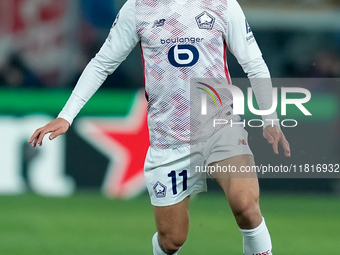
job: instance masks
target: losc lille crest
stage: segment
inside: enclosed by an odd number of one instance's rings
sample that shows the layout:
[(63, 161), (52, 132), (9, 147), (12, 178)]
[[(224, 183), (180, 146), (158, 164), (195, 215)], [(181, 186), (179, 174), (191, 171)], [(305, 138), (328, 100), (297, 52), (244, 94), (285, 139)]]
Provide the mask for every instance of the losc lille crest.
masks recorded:
[(215, 22), (215, 18), (207, 12), (205, 11), (199, 15), (195, 17), (198, 27), (201, 29), (211, 30), (213, 27)]
[(157, 198), (162, 198), (166, 197), (166, 193), (167, 187), (163, 184), (158, 181), (157, 182), (153, 187), (153, 189), (155, 193)]

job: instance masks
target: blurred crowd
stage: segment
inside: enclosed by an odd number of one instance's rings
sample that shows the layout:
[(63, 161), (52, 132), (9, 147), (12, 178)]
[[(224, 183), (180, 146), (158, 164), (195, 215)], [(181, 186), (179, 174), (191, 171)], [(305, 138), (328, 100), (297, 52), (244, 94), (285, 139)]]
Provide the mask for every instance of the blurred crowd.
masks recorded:
[[(106, 38), (117, 13), (116, 3), (112, 0), (77, 0), (73, 1), (61, 0), (44, 1), (40, 0), (1, 0), (0, 7), (0, 86), (19, 87), (73, 87), (85, 66), (96, 53)], [(290, 33), (286, 31), (262, 31), (257, 34), (255, 26), (254, 31), (269, 67), (274, 77), (316, 77), (335, 78), (340, 77), (340, 32), (323, 33), (310, 31), (302, 35), (293, 31)], [(134, 66), (119, 68), (106, 82), (103, 86), (113, 88), (138, 88), (144, 86), (143, 81), (132, 78), (136, 75), (141, 75), (141, 63), (134, 61)], [(315, 0), (289, 0), (285, 3), (296, 4), (307, 2), (315, 4), (321, 2), (336, 6), (340, 3), (338, 0), (329, 0), (325, 1)], [(133, 51), (131, 58), (137, 61), (140, 57), (138, 51)], [(234, 64), (232, 61), (230, 68), (232, 70)], [(255, 0), (259, 2), (267, 2), (264, 0)], [(135, 75), (130, 74), (133, 69)]]
[[(76, 0), (72, 1), (62, 0), (0, 0), (0, 86), (17, 87), (73, 87), (88, 62), (93, 58), (108, 35), (110, 29), (117, 13), (114, 0)], [(112, 83), (116, 88), (126, 87), (125, 82), (133, 89), (136, 85), (129, 82), (130, 76), (119, 68), (107, 81), (103, 86), (112, 87)]]

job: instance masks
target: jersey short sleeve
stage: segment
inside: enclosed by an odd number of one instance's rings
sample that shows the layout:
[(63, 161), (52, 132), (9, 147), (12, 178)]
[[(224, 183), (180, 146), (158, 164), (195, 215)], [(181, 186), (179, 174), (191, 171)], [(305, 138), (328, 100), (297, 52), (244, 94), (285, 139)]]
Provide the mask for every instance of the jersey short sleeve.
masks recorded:
[(227, 39), (226, 37), (228, 47), (231, 53), (237, 58), (238, 62), (242, 65), (261, 56), (262, 55), (250, 27), (240, 6), (236, 0), (228, 0), (228, 11), (227, 34)]

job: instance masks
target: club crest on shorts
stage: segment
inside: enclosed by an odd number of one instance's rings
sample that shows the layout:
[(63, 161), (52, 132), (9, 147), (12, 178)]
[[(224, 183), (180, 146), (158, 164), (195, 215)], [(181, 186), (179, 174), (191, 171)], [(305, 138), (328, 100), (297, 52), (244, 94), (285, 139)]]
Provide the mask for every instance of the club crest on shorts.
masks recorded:
[(157, 182), (153, 187), (153, 189), (155, 193), (157, 198), (162, 198), (166, 197), (166, 193), (167, 187), (163, 184), (161, 182), (157, 181)]
[(215, 18), (207, 12), (205, 11), (199, 15), (195, 17), (197, 24), (200, 29), (205, 29), (210, 30), (212, 29), (215, 22)]

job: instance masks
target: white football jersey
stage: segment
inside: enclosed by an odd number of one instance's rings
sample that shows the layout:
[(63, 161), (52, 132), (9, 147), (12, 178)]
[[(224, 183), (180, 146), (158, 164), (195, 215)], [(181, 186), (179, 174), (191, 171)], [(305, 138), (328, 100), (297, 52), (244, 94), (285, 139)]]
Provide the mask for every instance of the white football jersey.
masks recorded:
[[(108, 38), (99, 52), (86, 68), (77, 85), (68, 103), (59, 116), (65, 118), (71, 123), (82, 106), (98, 88), (108, 75), (112, 73), (138, 43), (140, 43), (144, 70), (146, 96), (148, 101), (148, 121), (151, 146), (157, 148), (174, 148), (195, 143), (207, 139), (220, 129), (207, 128), (208, 120), (193, 116), (192, 112), (197, 112), (194, 116), (200, 116), (198, 103), (201, 99), (190, 94), (190, 81), (194, 78), (211, 78), (224, 79), (230, 84), (230, 79), (226, 59), (226, 48), (232, 52), (243, 67), (255, 59), (262, 59), (261, 54), (251, 30), (241, 9), (236, 0), (128, 0), (122, 8), (115, 21)], [(211, 115), (215, 118), (232, 119), (237, 122), (241, 117), (225, 114), (232, 111), (232, 95), (224, 93), (221, 98), (224, 103), (223, 107), (208, 108), (217, 111)], [(197, 105), (193, 110), (193, 104)]]

